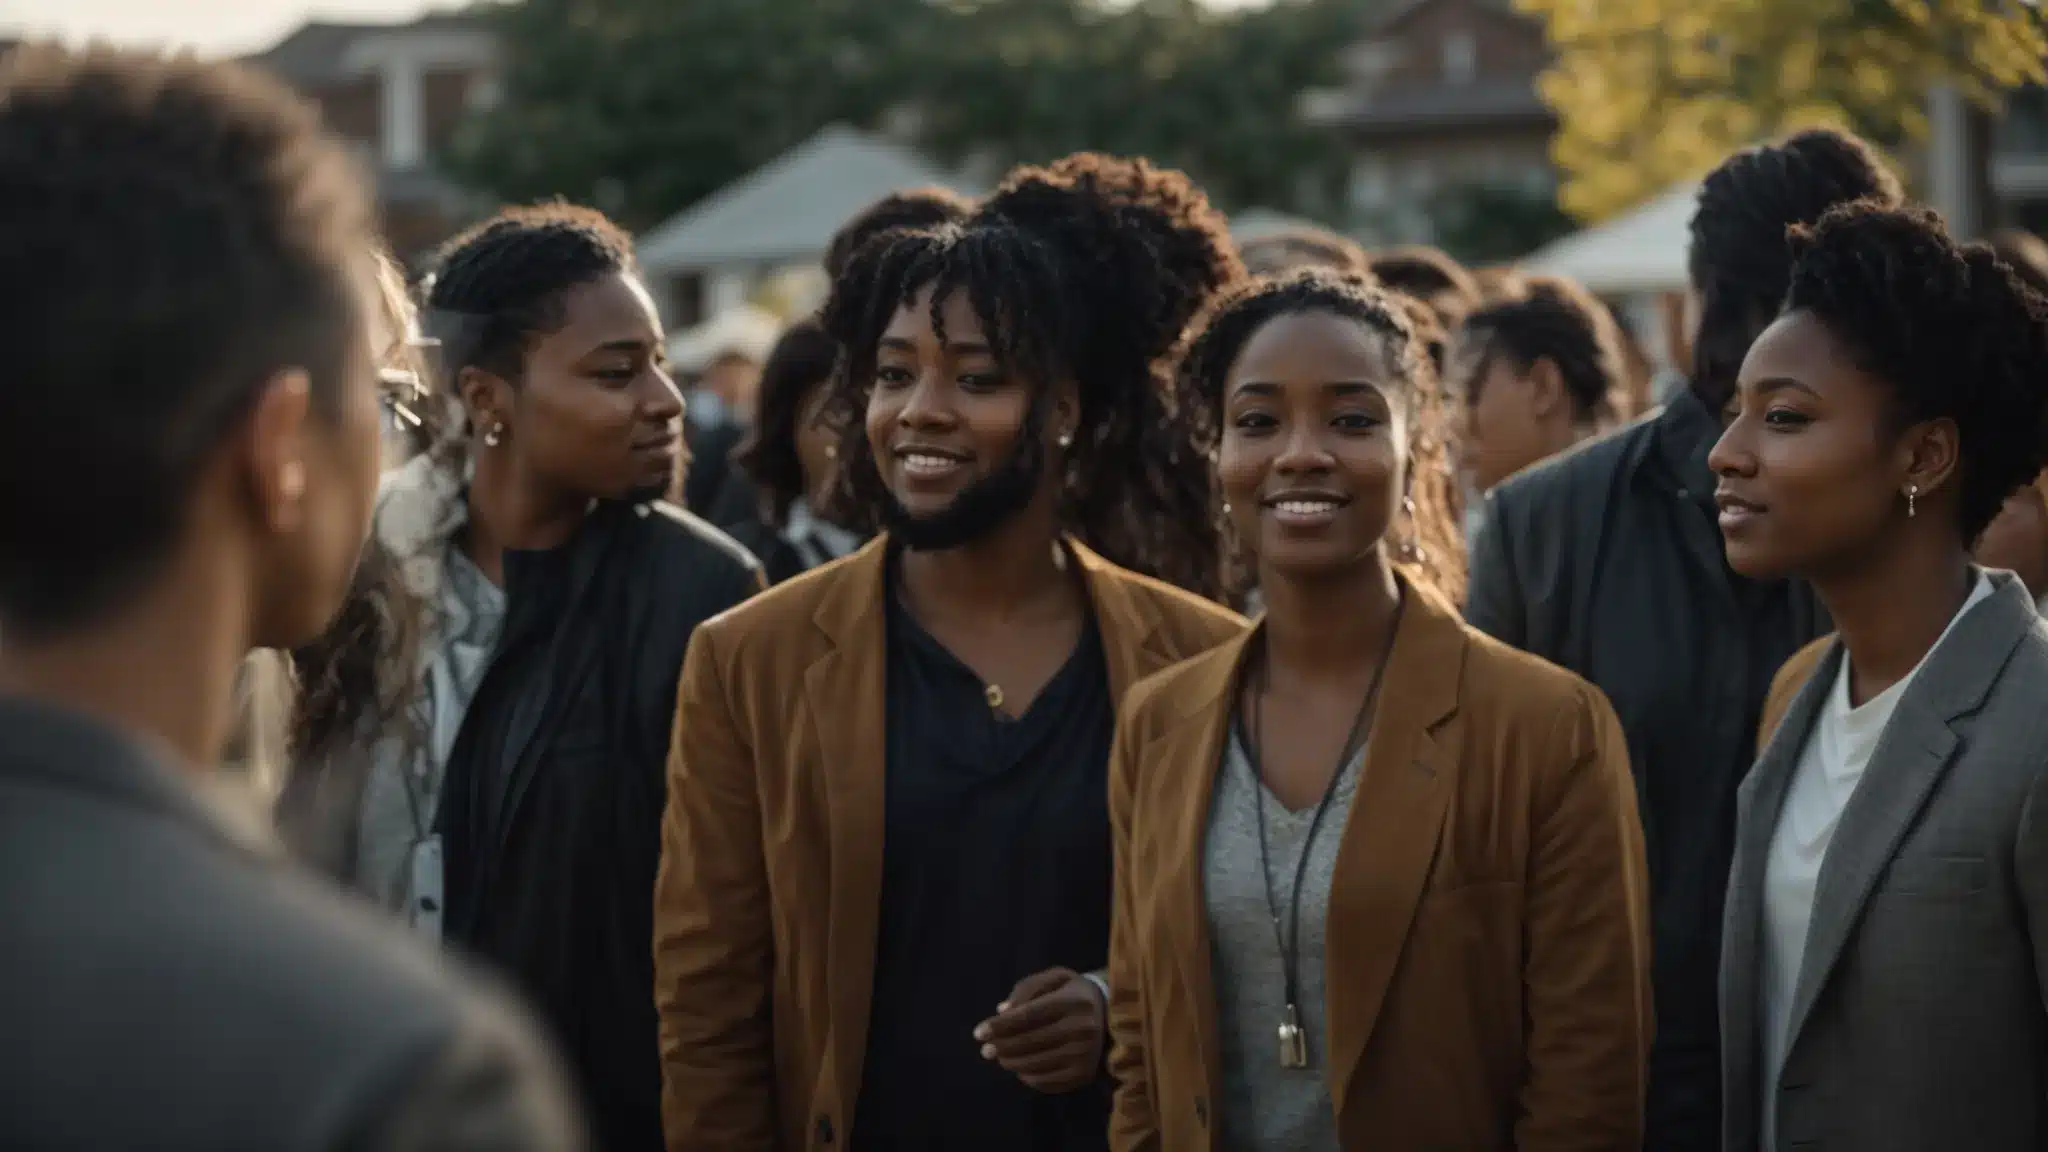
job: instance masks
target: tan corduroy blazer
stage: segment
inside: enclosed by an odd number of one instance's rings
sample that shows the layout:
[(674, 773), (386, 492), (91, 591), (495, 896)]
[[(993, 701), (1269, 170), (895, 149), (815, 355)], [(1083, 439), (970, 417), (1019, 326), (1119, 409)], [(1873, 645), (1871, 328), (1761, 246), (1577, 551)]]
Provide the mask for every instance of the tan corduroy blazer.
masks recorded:
[[(852, 1130), (866, 1047), (884, 851), (886, 542), (878, 540), (840, 561), (806, 574), (700, 626), (690, 644), (680, 686), (655, 914), (655, 955), (667, 1143), (671, 1152), (757, 1152), (844, 1147)], [(1243, 619), (1205, 600), (1117, 567), (1070, 540), (1088, 589), (1117, 698), (1142, 677), (1241, 633)]]

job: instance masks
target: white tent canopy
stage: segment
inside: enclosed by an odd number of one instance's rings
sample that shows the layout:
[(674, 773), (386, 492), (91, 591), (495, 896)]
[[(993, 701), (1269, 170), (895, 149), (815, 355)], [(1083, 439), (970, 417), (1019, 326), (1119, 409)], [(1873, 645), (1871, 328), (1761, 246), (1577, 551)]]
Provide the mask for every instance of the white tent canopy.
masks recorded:
[(973, 196), (981, 192), (894, 142), (836, 124), (651, 230), (638, 240), (638, 258), (645, 269), (663, 276), (740, 266), (765, 266), (816, 261), (823, 256), (835, 231), (850, 218), (889, 192), (930, 185), (946, 186)]
[(1694, 181), (1673, 188), (1654, 199), (1604, 223), (1563, 238), (1534, 252), (1521, 263), (1526, 270), (1560, 275), (1574, 279), (1596, 294), (1610, 296), (1684, 290), (1688, 280), (1686, 268), (1690, 225), (1701, 186)]

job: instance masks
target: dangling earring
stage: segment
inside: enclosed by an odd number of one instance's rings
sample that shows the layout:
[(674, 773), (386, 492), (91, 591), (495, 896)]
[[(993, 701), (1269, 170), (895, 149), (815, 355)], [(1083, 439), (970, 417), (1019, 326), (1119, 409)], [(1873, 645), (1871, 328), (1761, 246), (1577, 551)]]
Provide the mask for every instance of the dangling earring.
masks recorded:
[(1231, 504), (1226, 501), (1221, 506), (1221, 512), (1226, 516), (1230, 514), (1232, 509)]
[(1918, 489), (1917, 484), (1908, 484), (1905, 495), (1908, 503), (1907, 512), (1908, 518), (1913, 518), (1916, 514), (1916, 500)]
[(1065, 449), (1070, 447), (1074, 438), (1072, 431), (1062, 431), (1058, 436), (1056, 442), (1060, 448)]
[(836, 459), (838, 455), (838, 448), (836, 444), (826, 444), (824, 452), (827, 459)]
[(494, 422), (486, 432), (482, 440), (486, 447), (496, 448), (502, 441), (503, 426), (501, 423)]
[(1418, 564), (1424, 560), (1425, 554), (1414, 538), (1413, 520), (1415, 515), (1415, 505), (1411, 496), (1404, 496), (1402, 502), (1402, 511), (1410, 523), (1407, 535), (1397, 547), (1396, 554), (1398, 560), (1405, 563)]

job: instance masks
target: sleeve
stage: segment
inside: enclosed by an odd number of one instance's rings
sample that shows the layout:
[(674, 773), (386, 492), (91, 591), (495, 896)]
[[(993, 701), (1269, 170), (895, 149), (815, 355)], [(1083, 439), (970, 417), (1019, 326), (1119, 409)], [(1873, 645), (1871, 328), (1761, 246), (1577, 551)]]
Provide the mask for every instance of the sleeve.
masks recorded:
[(587, 1147), (586, 1133), (561, 1073), (531, 1032), (521, 1026), (508, 1007), (458, 1030), (453, 1036), (420, 1050), (419, 1056), (396, 1062), (388, 1079), (396, 1092), (382, 1096), (372, 1121), (337, 1146), (359, 1152), (580, 1152)]
[(1528, 644), (1526, 610), (1511, 548), (1511, 533), (1504, 504), (1498, 494), (1487, 498), (1485, 514), (1470, 550), (1465, 614), (1468, 624), (1504, 643), (1521, 649)]
[(697, 630), (686, 651), (676, 710), (654, 911), (654, 961), (666, 1144), (670, 1152), (768, 1152), (777, 1145), (770, 1013), (773, 947), (753, 756), (731, 714), (718, 657), (716, 628)]
[(1612, 708), (1589, 686), (1563, 724), (1563, 741), (1550, 741), (1549, 763), (1535, 768), (1546, 780), (1536, 786), (1526, 896), (1528, 903), (1524, 972), (1528, 1037), (1515, 1145), (1522, 1152), (1635, 1152), (1642, 1143), (1648, 1055), (1653, 1032), (1646, 855), (1625, 742)]
[(2041, 1004), (2048, 1007), (2048, 771), (2040, 771), (2036, 776), (2021, 810), (2015, 844), (2014, 868), (2017, 888), (2029, 938), (2033, 943), (2033, 961)]
[(1147, 1054), (1143, 1000), (1143, 938), (1137, 925), (1133, 890), (1131, 824), (1138, 767), (1131, 728), (1132, 700), (1128, 700), (1112, 741), (1110, 765), (1110, 806), (1114, 872), (1114, 888), (1108, 980), (1110, 991), (1108, 1014), (1110, 1034), (1109, 1070), (1115, 1084), (1110, 1130), (1111, 1152), (1159, 1152), (1161, 1141), (1154, 1106)]

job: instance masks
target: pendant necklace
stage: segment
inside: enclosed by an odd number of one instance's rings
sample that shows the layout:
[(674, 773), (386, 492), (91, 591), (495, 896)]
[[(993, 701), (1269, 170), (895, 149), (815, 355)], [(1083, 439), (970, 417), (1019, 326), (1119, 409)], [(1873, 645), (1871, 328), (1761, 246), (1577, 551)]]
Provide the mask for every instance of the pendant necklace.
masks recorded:
[(1388, 641), (1343, 743), (1335, 768), (1315, 808), (1293, 870), (1293, 881), (1284, 928), (1278, 896), (1274, 888), (1264, 802), (1266, 783), (1260, 756), (1263, 703), (1268, 677), (1263, 647), (1252, 670), (1252, 682), (1247, 685), (1250, 697), (1244, 704), (1246, 751), (1252, 771), (1262, 877), (1269, 914), (1282, 967), (1285, 1010), (1277, 1027), (1279, 1064), (1285, 1069), (1303, 1069), (1309, 1066), (1308, 1045), (1300, 1014), (1299, 941), (1301, 893), (1306, 867), (1322, 823), (1348, 765), (1359, 752), (1406, 604), (1405, 591), (1398, 602), (1388, 633)]

